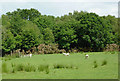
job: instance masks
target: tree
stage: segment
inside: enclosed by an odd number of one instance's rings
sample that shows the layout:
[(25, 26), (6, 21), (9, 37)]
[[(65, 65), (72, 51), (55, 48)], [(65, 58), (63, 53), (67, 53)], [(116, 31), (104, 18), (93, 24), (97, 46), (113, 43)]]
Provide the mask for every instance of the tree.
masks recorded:
[(94, 51), (100, 51), (104, 49), (102, 48), (104, 48), (106, 44), (114, 43), (114, 41), (112, 41), (113, 37), (113, 34), (110, 32), (112, 32), (111, 28), (111, 24), (101, 17), (100, 17), (94, 13), (89, 13), (85, 14), (80, 18), (79, 23), (75, 24), (77, 25), (76, 28), (75, 28), (78, 40), (78, 43), (76, 44), (80, 45), (77, 47), (81, 47), (85, 48), (83, 47), (89, 48), (89, 47)]
[(11, 30), (4, 28), (6, 27), (2, 27), (2, 50), (3, 54), (6, 53), (8, 53), (15, 48), (16, 44), (15, 46), (15, 42), (14, 35), (9, 31)]
[(40, 32), (40, 31), (36, 25), (31, 22), (26, 21), (26, 25), (23, 27), (22, 28), (22, 36), (21, 34), (22, 38), (22, 42), (21, 49), (27, 50), (31, 48), (32, 47), (37, 46), (42, 43), (43, 43), (43, 36)]
[(74, 43), (78, 42), (77, 41), (74, 29), (73, 30), (71, 22), (64, 22), (57, 24), (55, 27), (54, 32), (55, 38), (55, 42), (59, 44), (59, 48), (63, 48), (67, 50), (71, 50), (70, 49)]
[(43, 33), (44, 37), (44, 43), (46, 44), (50, 44), (55, 42), (54, 36), (52, 32), (53, 31), (49, 29), (51, 28), (45, 28), (44, 31), (44, 35)]
[(42, 33), (44, 32), (42, 31), (46, 28), (50, 28), (49, 29), (53, 30), (53, 29), (55, 22), (54, 16), (49, 16), (43, 15), (45, 16), (41, 16), (35, 19), (34, 22), (39, 28)]

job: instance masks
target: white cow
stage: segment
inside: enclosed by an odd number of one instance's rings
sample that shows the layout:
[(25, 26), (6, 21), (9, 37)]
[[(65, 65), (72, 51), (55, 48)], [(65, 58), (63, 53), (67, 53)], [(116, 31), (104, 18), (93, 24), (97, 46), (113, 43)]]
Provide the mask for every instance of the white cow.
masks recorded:
[(32, 54), (29, 54), (30, 59), (32, 56)]
[(66, 53), (63, 53), (63, 55), (66, 55)]
[(68, 56), (70, 56), (69, 53), (63, 53), (63, 55)]
[(90, 57), (89, 56), (87, 53), (85, 56), (86, 59)]
[(30, 57), (31, 59), (32, 55), (33, 54), (26, 54), (28, 55), (24, 55), (24, 57)]

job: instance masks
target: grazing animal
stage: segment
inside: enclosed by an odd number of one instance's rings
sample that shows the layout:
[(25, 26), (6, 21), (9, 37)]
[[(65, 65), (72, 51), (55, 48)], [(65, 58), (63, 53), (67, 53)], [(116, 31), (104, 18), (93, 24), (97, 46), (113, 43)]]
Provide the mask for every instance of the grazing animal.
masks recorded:
[[(23, 56), (24, 57), (30, 57), (31, 59), (32, 55), (33, 54), (28, 54)], [(21, 55), (21, 57), (22, 57), (22, 56)]]
[(69, 53), (63, 53), (63, 55), (68, 56), (70, 56)]
[(30, 59), (32, 56), (32, 54), (29, 54)]
[(85, 58), (88, 59), (89, 57), (89, 55), (87, 54), (85, 54)]
[(63, 53), (63, 55), (66, 55), (66, 53)]

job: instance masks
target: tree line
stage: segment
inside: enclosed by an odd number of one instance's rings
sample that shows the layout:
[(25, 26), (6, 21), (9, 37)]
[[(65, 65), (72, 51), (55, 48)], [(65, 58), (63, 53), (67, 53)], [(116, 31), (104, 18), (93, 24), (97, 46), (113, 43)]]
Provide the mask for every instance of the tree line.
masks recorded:
[(109, 16), (100, 16), (95, 13), (89, 13), (85, 11), (79, 11), (81, 12), (75, 11), (73, 13), (69, 13), (66, 15), (60, 17), (56, 17), (49, 15), (43, 15), (37, 10), (32, 8), (30, 9), (17, 9), (17, 10), (12, 12), (8, 12), (5, 14), (3, 14), (0, 20), (1, 21), (2, 19), (2, 50), (3, 54), (8, 53), (11, 51), (19, 49), (27, 51), (28, 50), (33, 47), (36, 47), (41, 44), (47, 44), (45, 45), (53, 44), (57, 44), (59, 45), (59, 49), (64, 49), (67, 51), (72, 49), (76, 49), (81, 50), (86, 49), (86, 51), (103, 51), (103, 50), (107, 44), (118, 44), (119, 39), (120, 40), (118, 32), (118, 18), (115, 18), (115, 16), (107, 15)]

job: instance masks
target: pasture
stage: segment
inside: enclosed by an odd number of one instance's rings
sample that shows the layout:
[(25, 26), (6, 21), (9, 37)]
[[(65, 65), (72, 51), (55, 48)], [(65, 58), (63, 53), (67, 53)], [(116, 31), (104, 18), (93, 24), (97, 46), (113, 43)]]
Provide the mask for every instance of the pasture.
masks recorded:
[[(70, 56), (65, 56), (61, 54), (53, 54), (35, 55), (30, 58), (28, 57), (21, 58), (17, 58), (5, 61), (6, 60), (3, 60), (3, 64), (4, 62), (8, 71), (7, 73), (3, 73), (2, 76), (3, 79), (117, 79), (118, 77), (118, 55), (116, 51), (114, 54), (110, 54), (110, 52), (88, 52), (84, 53), (80, 52), (82, 53), (70, 53)], [(30, 65), (34, 66), (35, 70), (30, 72), (22, 71), (11, 72), (13, 71), (13, 64), (17, 66), (17, 65), (21, 64), (26, 65)], [(38, 71), (38, 69), (40, 65), (47, 65), (47, 70), (43, 71), (45, 70)], [(88, 54), (89, 56), (89, 58), (87, 59), (85, 59), (85, 54)]]

